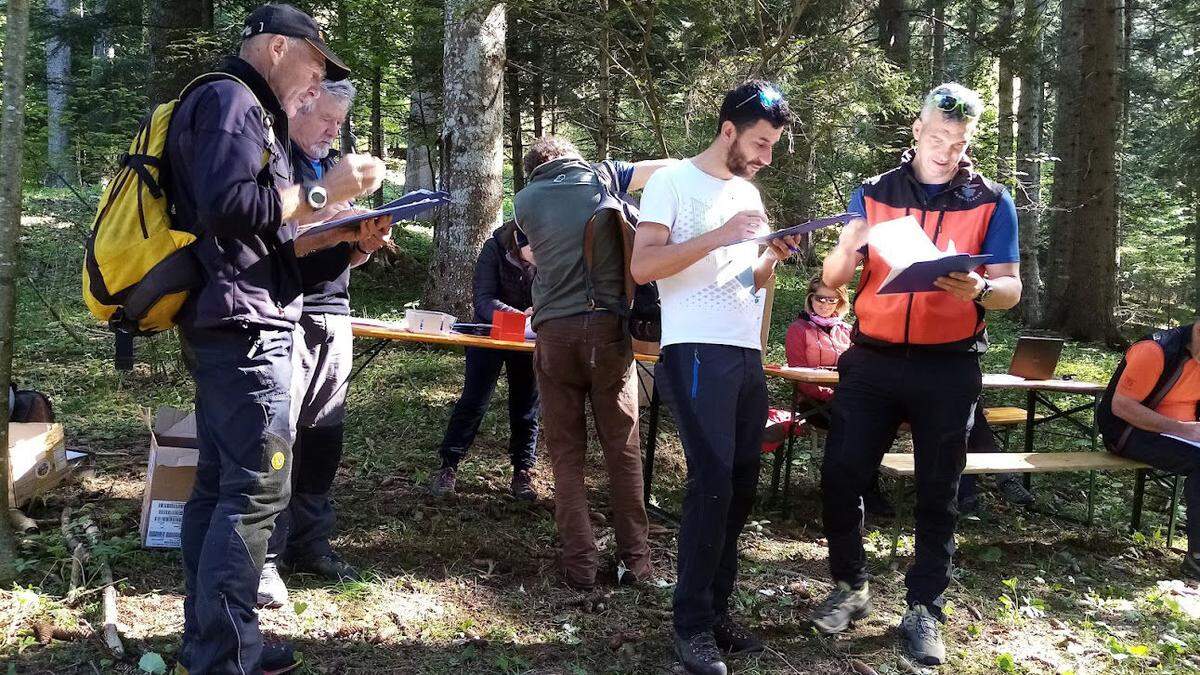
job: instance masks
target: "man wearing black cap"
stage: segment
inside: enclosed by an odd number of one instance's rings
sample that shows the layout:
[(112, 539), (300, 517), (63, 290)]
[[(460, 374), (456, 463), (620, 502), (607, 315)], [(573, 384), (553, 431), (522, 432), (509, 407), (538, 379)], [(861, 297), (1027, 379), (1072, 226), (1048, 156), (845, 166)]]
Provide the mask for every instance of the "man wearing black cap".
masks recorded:
[(316, 184), (294, 184), (288, 158), (288, 116), (319, 95), (323, 77), (345, 78), (349, 70), (326, 48), (314, 20), (288, 5), (269, 5), (254, 10), (247, 19), (240, 54), (222, 62), (217, 76), (192, 89), (177, 107), (167, 140), (172, 166), (170, 188), (179, 225), (196, 234), (195, 255), (204, 277), (177, 317), (183, 351), (194, 379), (199, 460), (194, 490), (184, 510), (181, 536), (186, 580), (185, 617), (179, 669), (192, 674), (282, 672), (296, 665), (287, 647), (264, 649), (255, 612), (256, 590), (274, 520), (287, 503), (295, 422), (291, 393), (293, 332), (301, 312), (302, 296), (295, 246), (296, 224), (321, 221), (324, 204), (345, 201), (377, 189), (383, 177), (383, 163), (369, 156), (348, 155)]

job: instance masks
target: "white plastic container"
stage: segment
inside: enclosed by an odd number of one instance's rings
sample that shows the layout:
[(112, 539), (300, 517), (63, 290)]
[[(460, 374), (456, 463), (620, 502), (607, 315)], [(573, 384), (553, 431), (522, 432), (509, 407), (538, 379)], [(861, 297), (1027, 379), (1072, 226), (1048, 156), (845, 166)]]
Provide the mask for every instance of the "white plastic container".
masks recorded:
[(442, 312), (428, 311), (413, 309), (407, 309), (405, 313), (405, 323), (408, 331), (416, 333), (434, 335), (451, 335), (453, 325), (456, 321), (456, 317)]

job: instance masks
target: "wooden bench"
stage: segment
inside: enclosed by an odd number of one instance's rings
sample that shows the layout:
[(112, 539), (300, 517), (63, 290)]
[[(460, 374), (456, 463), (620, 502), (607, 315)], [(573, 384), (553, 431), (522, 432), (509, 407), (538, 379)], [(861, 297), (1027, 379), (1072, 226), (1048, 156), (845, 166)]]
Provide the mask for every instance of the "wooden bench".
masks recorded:
[[(1046, 473), (1099, 470), (1103, 471), (1149, 469), (1149, 465), (1105, 452), (1079, 452), (1007, 453), (968, 453), (964, 474), (1017, 473)], [(884, 455), (880, 469), (886, 474), (895, 477), (910, 477), (915, 474), (914, 455), (907, 453), (889, 453)]]
[[(1133, 498), (1131, 530), (1139, 530), (1146, 478), (1152, 469), (1151, 465), (1118, 456), (1106, 451), (1077, 452), (1005, 453), (968, 453), (963, 474), (1024, 473), (1050, 473), (1084, 471), (1109, 471), (1132, 470), (1139, 472)], [(883, 474), (897, 479), (915, 476), (914, 455), (909, 453), (889, 453), (884, 455), (880, 468)], [(1172, 496), (1169, 509), (1168, 544), (1173, 540), (1178, 500), (1178, 476), (1172, 476), (1174, 480), (1169, 487)], [(1089, 485), (1087, 525), (1091, 523), (1094, 509), (1093, 485)], [(898, 521), (893, 538), (892, 557), (896, 555), (900, 531)]]

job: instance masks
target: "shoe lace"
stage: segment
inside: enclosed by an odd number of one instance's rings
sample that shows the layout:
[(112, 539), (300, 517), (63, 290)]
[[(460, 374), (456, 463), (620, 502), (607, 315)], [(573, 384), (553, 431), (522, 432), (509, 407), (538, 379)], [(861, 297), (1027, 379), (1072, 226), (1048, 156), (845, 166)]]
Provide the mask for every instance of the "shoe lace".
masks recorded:
[(706, 661), (714, 661), (720, 659), (720, 652), (711, 633), (700, 633), (689, 640), (689, 648), (697, 657)]
[(938, 627), (938, 621), (927, 611), (923, 611), (915, 609), (910, 612), (910, 624), (912, 624), (915, 632), (920, 639), (939, 638), (940, 634)]

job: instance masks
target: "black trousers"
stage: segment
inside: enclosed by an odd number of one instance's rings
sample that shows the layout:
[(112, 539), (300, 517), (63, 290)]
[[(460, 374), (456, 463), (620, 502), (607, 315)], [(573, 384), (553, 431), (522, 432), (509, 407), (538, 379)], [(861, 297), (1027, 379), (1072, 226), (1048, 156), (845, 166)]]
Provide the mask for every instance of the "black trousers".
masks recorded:
[(833, 398), (831, 426), (822, 467), (823, 516), (832, 577), (858, 588), (867, 581), (866, 561), (861, 532), (863, 513), (861, 496), (866, 491), (901, 421), (909, 421), (914, 442), (916, 497), (916, 557), (906, 576), (908, 604), (923, 604), (936, 616), (941, 617), (942, 595), (949, 583), (958, 513), (956, 500), (959, 479), (965, 463), (967, 443), (981, 389), (981, 372), (976, 354), (898, 348), (883, 350), (854, 345), (840, 357), (838, 365), (840, 380)]
[(465, 457), (476, 436), (503, 368), (506, 374), (509, 390), (508, 406), (510, 429), (509, 452), (514, 469), (529, 469), (535, 464), (538, 429), (539, 398), (531, 354), (480, 348), (466, 348), (465, 353), (465, 379), (462, 395), (454, 407), (439, 452), (444, 465), (455, 466)]
[(1160, 434), (1134, 428), (1121, 451), (1121, 456), (1146, 463), (1160, 470), (1185, 475), (1184, 492), (1187, 513), (1187, 524), (1188, 550), (1193, 553), (1200, 553), (1200, 450), (1188, 444), (1164, 436)]
[(676, 423), (684, 449), (687, 467), (687, 484), (678, 536), (678, 573), (673, 602), (674, 627), (678, 635), (687, 638), (712, 627), (717, 617), (727, 612), (737, 573), (737, 541), (753, 506), (758, 483), (762, 437), (768, 410), (768, 398), (760, 350), (709, 344), (677, 344), (664, 347), (655, 370), (655, 382)]

